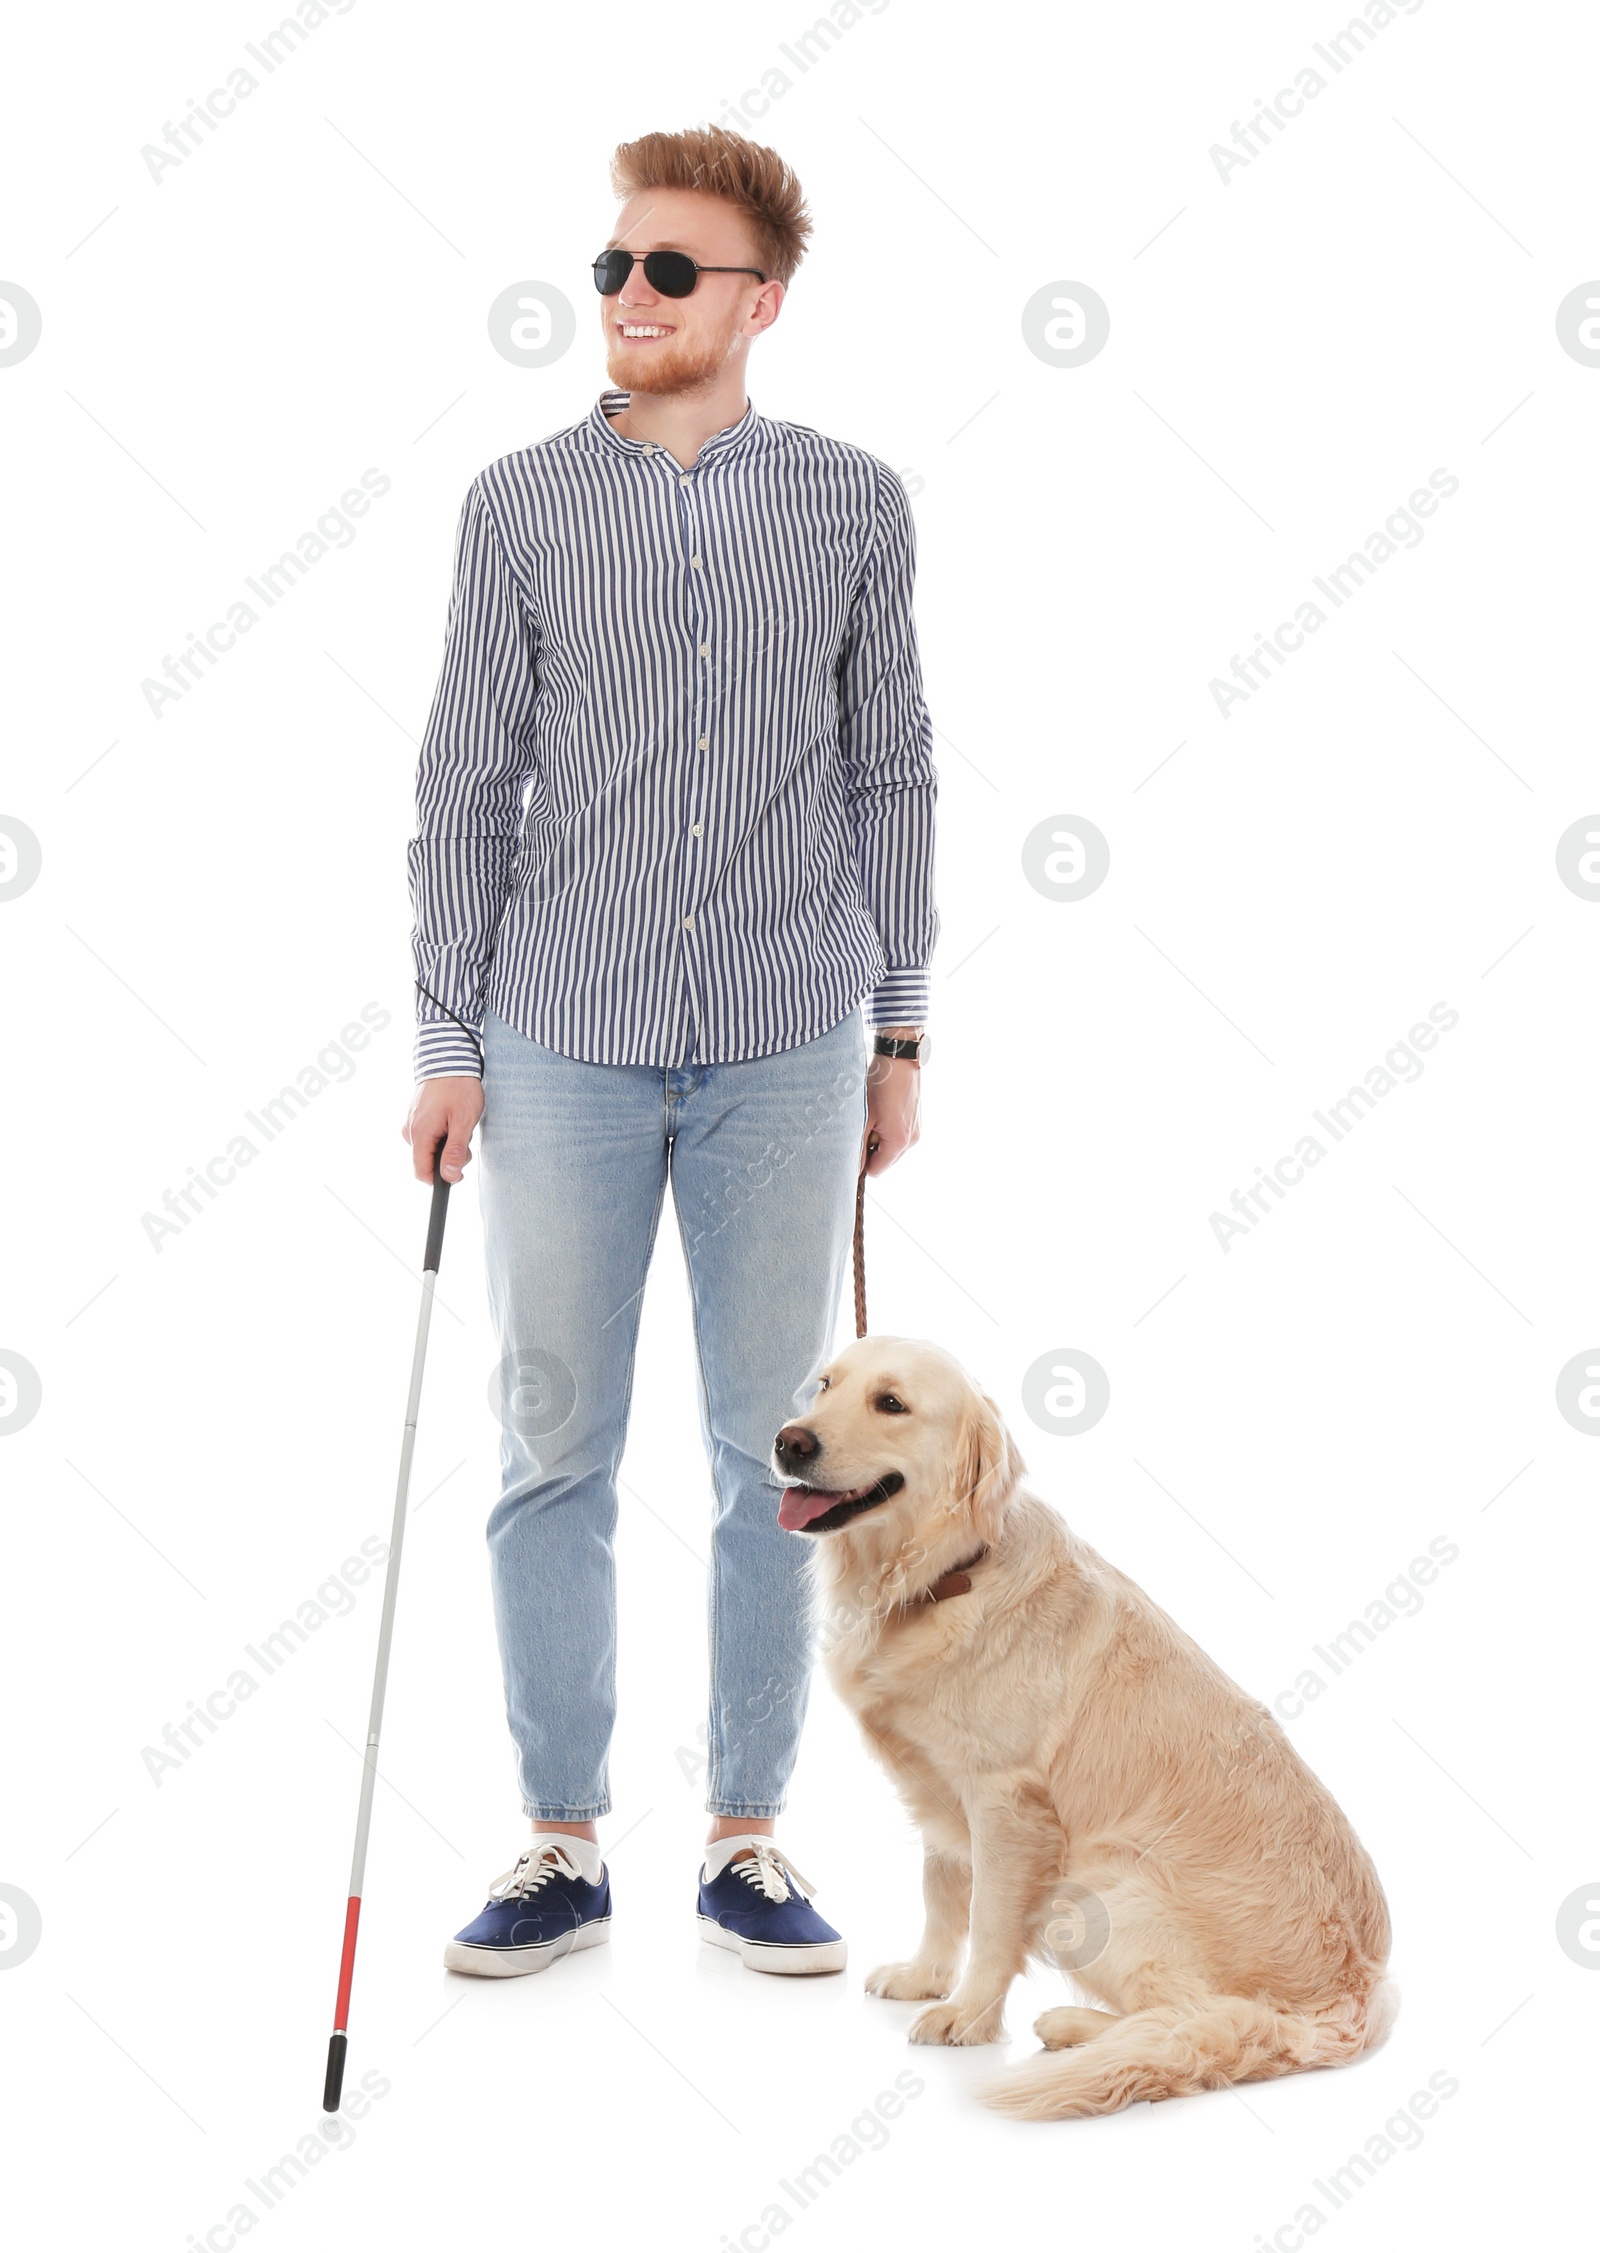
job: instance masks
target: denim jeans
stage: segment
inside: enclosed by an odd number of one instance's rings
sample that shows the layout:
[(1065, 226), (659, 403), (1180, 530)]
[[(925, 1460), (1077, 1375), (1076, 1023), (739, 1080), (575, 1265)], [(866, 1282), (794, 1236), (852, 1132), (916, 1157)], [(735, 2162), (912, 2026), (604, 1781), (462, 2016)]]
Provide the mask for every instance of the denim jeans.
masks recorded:
[(617, 1472), (626, 1438), (642, 1295), (669, 1178), (689, 1278), (701, 1431), (713, 1488), (708, 1586), (709, 1680), (707, 1808), (715, 1814), (764, 1818), (781, 1812), (806, 1709), (812, 1645), (804, 1542), (776, 1523), (782, 1483), (767, 1468), (774, 1435), (810, 1398), (810, 1379), (833, 1352), (866, 1115), (867, 1030), (859, 1008), (814, 1040), (756, 1060), (671, 1066), (589, 1063), (549, 1050), (487, 1011), (479, 1187), (491, 1311), (501, 1348), (502, 1488), (488, 1525), (492, 1589), (507, 1708), (525, 1814), (575, 1822), (610, 1812), (608, 1755), (615, 1714)]

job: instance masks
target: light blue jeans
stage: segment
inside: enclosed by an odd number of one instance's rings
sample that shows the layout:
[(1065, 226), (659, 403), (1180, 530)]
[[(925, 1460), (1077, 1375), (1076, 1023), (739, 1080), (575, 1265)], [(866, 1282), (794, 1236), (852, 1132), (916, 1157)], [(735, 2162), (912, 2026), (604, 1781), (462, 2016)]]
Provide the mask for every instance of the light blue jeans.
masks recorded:
[(479, 1185), (490, 1302), (501, 1350), (502, 1490), (488, 1525), (492, 1588), (507, 1708), (525, 1814), (579, 1822), (610, 1812), (608, 1755), (615, 1714), (617, 1472), (626, 1438), (641, 1301), (669, 1178), (690, 1286), (701, 1429), (713, 1486), (708, 1594), (710, 1675), (707, 1805), (712, 1814), (767, 1818), (781, 1812), (807, 1704), (812, 1642), (803, 1542), (776, 1522), (782, 1483), (767, 1468), (775, 1433), (809, 1401), (811, 1378), (833, 1352), (866, 1115), (867, 1032), (859, 1008), (817, 1039), (743, 1062), (640, 1066), (583, 1062), (547, 1049), (487, 1011)]

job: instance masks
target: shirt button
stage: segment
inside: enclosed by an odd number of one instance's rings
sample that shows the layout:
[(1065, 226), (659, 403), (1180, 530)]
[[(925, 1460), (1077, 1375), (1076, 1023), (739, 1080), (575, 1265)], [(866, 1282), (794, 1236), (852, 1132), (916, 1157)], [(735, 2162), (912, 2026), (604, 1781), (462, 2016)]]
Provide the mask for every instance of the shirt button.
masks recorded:
[(692, 912), (683, 916), (683, 925), (685, 929), (693, 931), (694, 925), (694, 918)]
[(703, 823), (697, 822), (693, 825), (692, 834), (696, 837), (700, 837), (703, 832)]
[(709, 657), (711, 654), (711, 647), (709, 643), (701, 643), (699, 646), (699, 654), (703, 657)]
[(709, 738), (705, 736), (701, 736), (697, 741), (697, 748), (704, 750), (709, 748)]
[(678, 480), (680, 488), (686, 487), (690, 484), (691, 480), (688, 475), (681, 475)]
[(690, 560), (692, 568), (698, 570), (702, 568), (702, 561), (699, 555), (693, 555)]
[(653, 443), (646, 443), (643, 450), (646, 455), (653, 455), (658, 451), (657, 446)]

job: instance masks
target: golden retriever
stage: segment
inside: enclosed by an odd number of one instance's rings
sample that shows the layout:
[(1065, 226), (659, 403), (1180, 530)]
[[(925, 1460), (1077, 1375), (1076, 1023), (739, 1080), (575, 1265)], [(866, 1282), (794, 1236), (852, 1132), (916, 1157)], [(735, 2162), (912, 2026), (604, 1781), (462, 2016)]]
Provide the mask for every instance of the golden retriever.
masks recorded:
[(983, 2095), (1000, 2110), (1034, 2119), (1104, 2114), (1133, 2103), (1347, 2062), (1384, 2039), (1398, 2001), (1385, 1973), (1391, 1926), (1377, 1872), (1340, 1809), (1262, 1704), (1248, 1697), (1140, 1588), (1103, 1559), (1024, 1485), (1026, 1467), (996, 1407), (948, 1353), (922, 1340), (868, 1335), (831, 1359), (805, 1415), (777, 1434), (771, 1466), (785, 1484), (779, 1521), (811, 1540), (826, 1670), (923, 1831), (925, 1929), (914, 1955), (869, 1974), (872, 1994), (929, 2001), (909, 2029), (915, 2043), (978, 2044), (1002, 2040), (1004, 1998), (1029, 1957), (1062, 1968), (1103, 2007), (1050, 2009), (1035, 2022), (1046, 2051), (991, 2083)]

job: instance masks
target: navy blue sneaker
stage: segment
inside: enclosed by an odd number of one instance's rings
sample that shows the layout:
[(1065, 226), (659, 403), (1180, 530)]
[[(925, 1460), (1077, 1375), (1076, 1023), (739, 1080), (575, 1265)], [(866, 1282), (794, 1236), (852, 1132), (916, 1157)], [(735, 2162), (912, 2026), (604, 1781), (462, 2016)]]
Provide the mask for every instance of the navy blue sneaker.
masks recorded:
[(699, 1925), (703, 1941), (739, 1954), (745, 1968), (796, 1976), (844, 1970), (847, 1946), (841, 1936), (809, 1905), (812, 1888), (767, 1835), (746, 1834), (728, 1837), (707, 1848), (699, 1889)]
[[(608, 1941), (611, 1916), (609, 1874), (590, 1842), (548, 1833), (538, 1836), (514, 1867), (491, 1885), (490, 1898), (481, 1914), (446, 1945), (444, 1964), (453, 1971), (486, 1976), (513, 1976), (540, 1972), (566, 1954)], [(584, 1876), (584, 1863), (598, 1871), (598, 1883)]]

